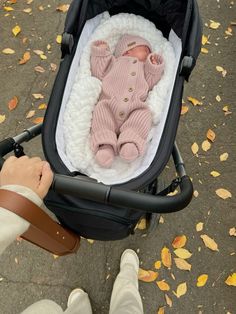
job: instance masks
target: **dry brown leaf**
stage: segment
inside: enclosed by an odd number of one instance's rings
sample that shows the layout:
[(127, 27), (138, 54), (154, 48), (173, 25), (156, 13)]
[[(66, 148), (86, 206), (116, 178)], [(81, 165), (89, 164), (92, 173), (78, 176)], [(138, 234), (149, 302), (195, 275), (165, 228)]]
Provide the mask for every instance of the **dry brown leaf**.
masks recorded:
[(215, 240), (211, 238), (207, 235), (205, 234), (200, 236), (204, 243), (206, 247), (212, 250), (213, 251), (219, 251), (217, 243), (214, 241)]
[(221, 24), (218, 22), (211, 20), (210, 19), (210, 23), (209, 27), (212, 29), (218, 29)]
[(232, 273), (232, 275), (229, 275), (227, 279), (225, 281), (226, 284), (230, 286), (236, 286), (236, 273)]
[(225, 200), (225, 199), (229, 198), (233, 197), (232, 196), (231, 192), (223, 188), (219, 188), (221, 189), (218, 189), (215, 191), (217, 195), (221, 198)]
[(169, 307), (172, 307), (173, 303), (170, 297), (166, 294), (165, 293), (165, 298), (166, 302)]
[(209, 139), (211, 142), (214, 142), (216, 137), (216, 135), (214, 131), (210, 129), (209, 128), (206, 135), (208, 140)]
[(197, 223), (196, 227), (196, 231), (198, 231), (198, 232), (203, 230), (203, 225), (205, 225), (201, 222)]
[(159, 260), (155, 262), (154, 265), (155, 270), (156, 269), (160, 269), (161, 267), (161, 261)]
[(30, 59), (31, 57), (30, 52), (26, 51), (23, 55), (23, 57), (19, 60), (19, 64), (22, 64), (20, 65), (27, 63)]
[(160, 307), (157, 312), (157, 314), (165, 314), (165, 312), (164, 307)]
[(163, 280), (161, 281), (157, 281), (156, 283), (160, 290), (163, 291), (169, 291), (170, 290), (170, 286)]
[(32, 118), (35, 114), (35, 110), (31, 110), (27, 113), (26, 117), (27, 119)]
[(138, 277), (139, 280), (146, 282), (152, 282), (156, 280), (158, 276), (158, 273), (151, 270), (145, 270), (141, 268), (139, 268)]
[(191, 264), (188, 263), (188, 262), (181, 258), (174, 258), (175, 263), (177, 268), (182, 269), (180, 270), (185, 270), (190, 271), (191, 269)]
[(172, 261), (171, 258), (171, 254), (168, 248), (167, 247), (163, 247), (161, 253), (161, 258), (163, 265), (169, 269), (171, 268)]
[(13, 54), (16, 52), (12, 49), (10, 48), (6, 48), (2, 50), (2, 53), (7, 54)]
[(17, 36), (21, 31), (21, 29), (19, 25), (17, 25), (12, 29), (12, 33), (15, 35), (13, 36)]
[(11, 111), (15, 109), (17, 107), (18, 103), (18, 99), (15, 95), (8, 103), (8, 109)]
[(57, 66), (57, 65), (53, 63), (50, 63), (51, 70), (54, 72), (55, 70), (56, 72)]
[(231, 236), (235, 236), (236, 238), (236, 228), (234, 227), (233, 227), (229, 229), (229, 235)]
[(175, 249), (174, 252), (177, 256), (183, 259), (187, 259), (191, 257), (192, 256), (192, 252), (191, 254), (187, 249), (179, 248), (177, 249)]
[(181, 110), (181, 115), (183, 115), (187, 113), (189, 109), (189, 107), (185, 105), (182, 105)]
[(35, 68), (34, 66), (34, 69), (36, 72), (43, 73), (45, 72), (45, 69), (44, 68), (40, 66), (36, 66)]
[(70, 5), (68, 4), (62, 4), (58, 6), (57, 6), (56, 10), (64, 13), (68, 11)]
[(175, 248), (183, 248), (181, 247), (185, 246), (187, 239), (185, 235), (183, 235), (179, 236), (175, 237), (175, 238), (172, 243), (172, 246)]
[(43, 122), (44, 118), (42, 117), (38, 117), (34, 119), (33, 122), (35, 124), (39, 124)]
[(191, 147), (192, 153), (195, 155), (198, 153), (199, 147), (197, 143), (195, 142), (194, 142)]
[(0, 124), (4, 122), (6, 118), (6, 116), (5, 115), (1, 115), (0, 113)]
[(216, 171), (211, 171), (210, 175), (211, 173), (211, 176), (216, 177), (220, 176), (220, 173)]
[(197, 287), (201, 287), (205, 285), (208, 279), (208, 275), (207, 274), (204, 274), (200, 275), (197, 279)]
[(201, 105), (202, 105), (202, 102), (201, 102), (197, 99), (190, 96), (191, 97), (187, 97), (187, 98), (194, 106)]
[(226, 161), (228, 158), (229, 154), (226, 152), (220, 155), (220, 161)]
[(32, 94), (35, 99), (42, 99), (45, 97), (40, 93), (36, 93)]
[(211, 144), (208, 140), (204, 140), (202, 143), (201, 148), (202, 146), (202, 150), (206, 152), (207, 151), (211, 148)]
[(177, 286), (177, 289), (175, 293), (173, 290), (173, 293), (177, 296), (175, 297), (179, 298), (184, 295), (186, 294), (187, 290), (187, 286), (186, 282), (184, 282), (180, 284)]

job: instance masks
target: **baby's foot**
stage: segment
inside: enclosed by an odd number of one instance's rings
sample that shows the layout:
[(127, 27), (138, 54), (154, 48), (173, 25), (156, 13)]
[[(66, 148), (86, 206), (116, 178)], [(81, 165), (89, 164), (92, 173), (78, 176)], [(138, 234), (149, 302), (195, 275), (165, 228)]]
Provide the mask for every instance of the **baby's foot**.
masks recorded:
[(95, 158), (99, 165), (105, 168), (109, 168), (111, 166), (114, 159), (114, 155), (115, 155), (113, 148), (111, 145), (103, 145), (99, 147), (99, 149), (96, 154)]
[(136, 159), (139, 155), (139, 153), (137, 147), (134, 143), (126, 143), (121, 146), (121, 148), (119, 154), (122, 159), (128, 162), (131, 162)]

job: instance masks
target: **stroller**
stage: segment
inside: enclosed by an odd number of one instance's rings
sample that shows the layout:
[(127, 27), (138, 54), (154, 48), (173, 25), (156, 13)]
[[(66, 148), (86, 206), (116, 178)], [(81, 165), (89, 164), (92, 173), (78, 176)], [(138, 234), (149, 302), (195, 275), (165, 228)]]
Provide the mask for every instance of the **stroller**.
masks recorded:
[[(101, 240), (116, 240), (124, 238), (132, 234), (138, 221), (143, 217), (147, 217), (150, 222), (155, 222), (157, 213), (168, 213), (178, 211), (186, 207), (191, 200), (193, 192), (191, 180), (186, 174), (185, 167), (175, 140), (181, 108), (184, 80), (187, 81), (195, 65), (201, 46), (202, 27), (196, 0), (135, 0), (131, 1), (123, 0), (74, 0), (71, 4), (67, 15), (61, 44), (62, 58), (59, 70), (53, 88), (43, 124), (36, 125), (24, 131), (20, 134), (12, 138), (8, 138), (0, 142), (0, 153), (1, 163), (5, 162), (3, 158), (7, 153), (14, 151), (16, 158), (24, 155), (22, 144), (41, 134), (44, 153), (55, 174), (53, 183), (49, 192), (45, 199), (45, 204), (56, 216), (61, 224), (77, 234), (87, 238)], [(111, 16), (121, 13), (130, 13), (144, 17), (155, 24), (156, 28), (160, 30), (165, 38), (169, 38), (169, 34), (174, 32), (181, 44), (181, 51), (167, 114), (159, 144), (155, 151), (154, 157), (149, 167), (136, 177), (125, 182), (112, 185), (105, 185), (77, 171), (70, 171), (59, 155), (55, 136), (58, 118), (63, 97), (67, 90), (67, 79), (72, 70), (72, 65), (82, 32), (87, 22), (107, 10)], [(158, 178), (169, 160), (171, 153), (174, 160), (176, 170), (178, 177), (173, 180), (169, 186), (160, 191)], [(171, 196), (166, 195), (175, 190), (179, 185), (181, 193)]]

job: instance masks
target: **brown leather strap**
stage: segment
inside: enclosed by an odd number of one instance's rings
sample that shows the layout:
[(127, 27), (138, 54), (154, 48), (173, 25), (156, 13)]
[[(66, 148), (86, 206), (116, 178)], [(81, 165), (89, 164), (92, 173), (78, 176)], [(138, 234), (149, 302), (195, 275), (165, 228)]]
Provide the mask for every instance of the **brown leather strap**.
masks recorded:
[(39, 207), (32, 202), (26, 198), (17, 193), (10, 191), (2, 189), (0, 191), (0, 206), (13, 212), (26, 220), (31, 224), (29, 228), (21, 237), (35, 244), (40, 247), (45, 249), (57, 255), (64, 255), (76, 252), (79, 246), (80, 237), (68, 230), (64, 228), (56, 222)]

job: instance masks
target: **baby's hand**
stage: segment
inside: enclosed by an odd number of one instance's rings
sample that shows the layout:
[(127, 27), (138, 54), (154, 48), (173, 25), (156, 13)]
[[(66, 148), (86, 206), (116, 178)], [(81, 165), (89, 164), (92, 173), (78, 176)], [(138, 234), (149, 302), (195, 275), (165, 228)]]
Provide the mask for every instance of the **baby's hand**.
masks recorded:
[(150, 59), (152, 64), (157, 65), (157, 64), (161, 64), (162, 62), (163, 61), (161, 56), (156, 54), (152, 54), (154, 55), (151, 55)]

